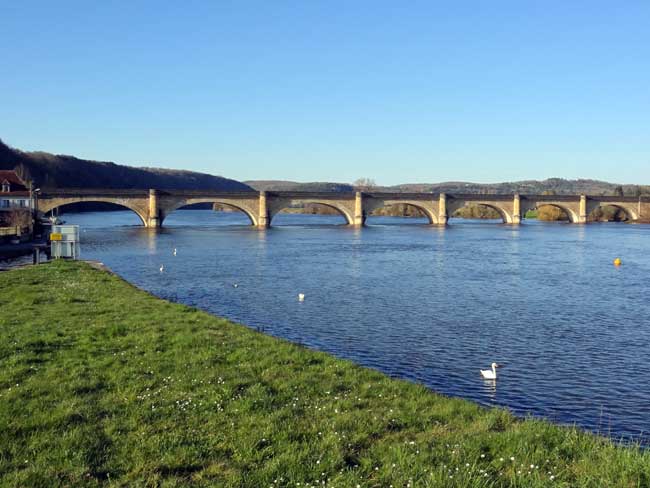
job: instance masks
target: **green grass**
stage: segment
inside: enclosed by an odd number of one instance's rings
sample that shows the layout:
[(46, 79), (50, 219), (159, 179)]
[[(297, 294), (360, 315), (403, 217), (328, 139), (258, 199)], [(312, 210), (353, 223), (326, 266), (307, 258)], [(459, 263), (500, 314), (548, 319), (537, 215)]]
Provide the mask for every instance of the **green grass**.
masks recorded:
[(635, 447), (621, 447), (603, 438), (542, 421), (517, 419), (504, 410), (482, 408), (470, 402), (437, 395), (419, 385), (393, 379), (342, 360), (278, 340), (189, 307), (160, 300), (107, 273), (81, 263), (58, 262), (0, 274), (0, 485), (27, 487), (50, 486), (150, 486), (303, 487), (307, 486), (448, 487), (531, 487), (546, 486), (641, 487), (650, 485), (650, 454)]

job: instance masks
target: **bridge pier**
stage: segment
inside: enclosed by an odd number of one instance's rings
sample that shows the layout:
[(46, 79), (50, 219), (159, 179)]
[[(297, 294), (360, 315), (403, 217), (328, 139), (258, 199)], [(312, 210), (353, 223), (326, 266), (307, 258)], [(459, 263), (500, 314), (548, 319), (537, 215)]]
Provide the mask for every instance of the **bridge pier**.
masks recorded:
[(145, 226), (149, 228), (157, 228), (161, 227), (159, 207), (158, 204), (158, 195), (157, 190), (153, 189), (149, 189), (149, 200), (148, 217)]
[(650, 200), (646, 197), (641, 197), (640, 195), (638, 206), (638, 222), (650, 222)]
[(259, 198), (259, 211), (257, 227), (261, 229), (265, 229), (270, 227), (270, 222), (267, 201), (267, 195), (266, 191), (260, 191)]
[(447, 225), (448, 221), (447, 208), (447, 197), (445, 193), (440, 193), (439, 197), (438, 212), (438, 225), (443, 226)]
[(355, 197), (354, 216), (354, 220), (351, 224), (355, 227), (363, 227), (365, 224), (365, 212), (362, 192), (356, 192)]
[(520, 225), (522, 217), (521, 208), (521, 203), (520, 194), (516, 193), (513, 200), (513, 204), (512, 225)]
[(588, 214), (587, 207), (587, 199), (586, 195), (582, 194), (584, 195), (580, 195), (579, 211), (578, 216), (578, 223), (587, 223), (587, 218)]

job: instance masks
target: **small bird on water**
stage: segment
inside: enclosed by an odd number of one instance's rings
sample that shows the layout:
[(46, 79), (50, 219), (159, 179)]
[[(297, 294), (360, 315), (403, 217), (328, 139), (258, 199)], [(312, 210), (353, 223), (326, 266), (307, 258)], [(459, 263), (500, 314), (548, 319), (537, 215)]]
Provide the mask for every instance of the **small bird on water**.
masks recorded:
[(234, 289), (235, 288), (238, 288), (239, 285), (236, 283), (232, 285)]
[(161, 265), (159, 269), (161, 274), (162, 273), (164, 272), (164, 265)]
[(173, 250), (173, 255), (176, 256), (177, 254), (177, 250), (175, 247)]
[(299, 293), (298, 295), (298, 299), (301, 303), (302, 302), (305, 300), (305, 295), (303, 293)]
[(485, 379), (491, 379), (496, 380), (497, 378), (496, 368), (501, 366), (496, 363), (493, 362), (491, 365), (491, 369), (485, 370), (480, 370), (481, 376)]

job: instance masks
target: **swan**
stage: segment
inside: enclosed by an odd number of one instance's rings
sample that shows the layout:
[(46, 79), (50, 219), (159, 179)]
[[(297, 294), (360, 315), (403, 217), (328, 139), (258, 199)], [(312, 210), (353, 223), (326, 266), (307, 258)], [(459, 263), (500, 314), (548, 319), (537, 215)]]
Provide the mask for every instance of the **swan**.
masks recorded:
[(496, 380), (497, 378), (496, 368), (501, 366), (496, 363), (492, 362), (494, 363), (491, 363), (491, 369), (485, 370), (480, 370), (481, 374), (484, 379), (489, 379)]

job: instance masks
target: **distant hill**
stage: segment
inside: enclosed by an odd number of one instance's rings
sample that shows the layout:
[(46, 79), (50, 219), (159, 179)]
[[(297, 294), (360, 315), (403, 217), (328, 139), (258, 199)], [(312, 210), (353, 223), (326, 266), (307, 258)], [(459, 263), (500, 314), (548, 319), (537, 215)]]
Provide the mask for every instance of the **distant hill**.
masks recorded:
[[(531, 180), (490, 184), (462, 182), (423, 183), (419, 184), (404, 184), (392, 186), (376, 186), (374, 191), (399, 192), (463, 193), (476, 194), (513, 194), (518, 192), (524, 194), (538, 194), (547, 193), (560, 195), (565, 194), (616, 195), (622, 193), (627, 196), (650, 195), (650, 186), (611, 183), (602, 181), (585, 179), (569, 180), (558, 178), (552, 178), (544, 180)], [(350, 184), (329, 182), (325, 183), (314, 182), (306, 183), (288, 181), (260, 180), (245, 181), (245, 183), (257, 190), (278, 191), (354, 191), (354, 186)]]
[(354, 191), (354, 187), (350, 184), (343, 183), (321, 182), (311, 182), (303, 183), (290, 181), (274, 180), (252, 180), (243, 182), (258, 191), (303, 191), (326, 192), (345, 192)]
[(66, 155), (55, 155), (44, 152), (24, 152), (11, 147), (0, 140), (0, 169), (15, 169), (27, 181), (32, 180), (36, 186), (46, 189), (59, 187), (78, 188), (104, 188), (127, 189), (133, 188), (182, 189), (206, 189), (230, 191), (252, 191), (251, 187), (238, 181), (202, 173), (180, 170), (174, 170), (155, 168), (140, 168), (122, 165), (111, 162), (90, 161)]
[[(55, 155), (44, 152), (24, 152), (9, 146), (0, 140), (0, 169), (16, 169), (24, 179), (34, 181), (35, 185), (44, 188), (68, 187), (103, 188), (211, 189), (229, 191), (248, 191), (255, 190), (278, 191), (304, 191), (345, 192), (354, 191), (353, 184), (332, 182), (301, 182), (274, 180), (251, 180), (244, 183), (218, 176), (188, 171), (156, 168), (139, 168), (107, 162), (85, 160), (66, 155)], [(574, 194), (613, 195), (622, 193), (627, 196), (650, 195), (650, 186), (612, 183), (587, 179), (569, 180), (558, 178), (552, 178), (541, 181), (533, 180), (487, 184), (464, 182), (453, 182), (406, 184), (375, 188), (376, 191), (449, 193), (510, 194), (517, 192), (525, 194)]]
[(586, 179), (569, 180), (558, 178), (551, 178), (544, 180), (530, 180), (489, 184), (465, 182), (447, 182), (428, 184), (405, 184), (382, 188), (389, 191), (410, 192), (432, 192), (486, 194), (510, 194), (518, 192), (524, 194), (537, 194), (548, 193), (561, 195), (566, 194), (614, 195), (623, 192), (624, 195), (635, 196), (642, 194), (650, 194), (650, 186), (612, 183), (602, 181)]

